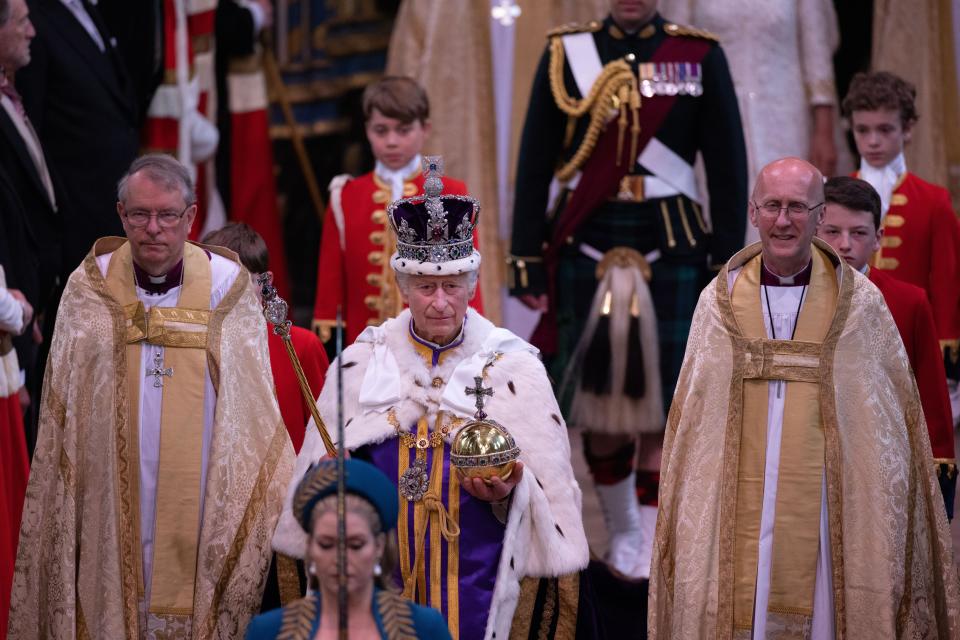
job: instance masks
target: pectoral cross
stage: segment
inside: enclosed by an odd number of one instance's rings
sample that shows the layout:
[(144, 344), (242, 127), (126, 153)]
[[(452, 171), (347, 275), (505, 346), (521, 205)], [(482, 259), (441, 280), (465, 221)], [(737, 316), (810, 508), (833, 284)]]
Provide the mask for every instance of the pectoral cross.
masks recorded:
[(472, 395), (476, 396), (476, 404), (477, 410), (475, 417), (479, 420), (483, 420), (487, 417), (483, 410), (484, 404), (484, 397), (488, 397), (494, 395), (494, 389), (487, 387), (483, 387), (483, 378), (479, 376), (474, 377), (475, 387), (466, 387), (464, 392), (468, 395)]
[(163, 368), (163, 358), (162, 353), (158, 351), (154, 356), (154, 365), (152, 368), (148, 367), (146, 371), (146, 376), (154, 376), (154, 381), (153, 386), (159, 388), (163, 386), (162, 376), (173, 377), (173, 368)]

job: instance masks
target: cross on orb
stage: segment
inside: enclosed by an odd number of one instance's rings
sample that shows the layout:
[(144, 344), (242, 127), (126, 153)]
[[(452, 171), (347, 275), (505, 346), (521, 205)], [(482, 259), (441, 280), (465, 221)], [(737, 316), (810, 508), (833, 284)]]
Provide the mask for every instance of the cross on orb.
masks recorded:
[(483, 420), (487, 417), (483, 410), (484, 404), (484, 397), (489, 397), (494, 395), (494, 390), (490, 387), (483, 387), (483, 378), (480, 376), (474, 376), (475, 387), (465, 387), (465, 394), (476, 396), (476, 402), (477, 412), (475, 417), (479, 420)]

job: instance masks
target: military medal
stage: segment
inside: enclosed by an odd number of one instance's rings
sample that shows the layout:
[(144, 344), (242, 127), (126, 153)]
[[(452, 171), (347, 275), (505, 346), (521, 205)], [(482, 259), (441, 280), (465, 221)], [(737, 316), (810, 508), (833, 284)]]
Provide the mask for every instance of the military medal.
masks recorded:
[(647, 99), (656, 95), (667, 96), (687, 95), (697, 97), (703, 94), (702, 79), (702, 69), (700, 63), (678, 62), (652, 63), (639, 63), (637, 70), (640, 94)]
[(664, 87), (665, 94), (669, 96), (677, 96), (679, 89), (677, 79), (679, 63), (665, 63), (667, 81)]
[(641, 95), (647, 98), (652, 98), (655, 94), (653, 82), (653, 63), (643, 63), (638, 66), (638, 74), (640, 78), (640, 91)]
[(687, 63), (677, 63), (676, 87), (679, 95), (687, 95), (685, 77), (686, 79), (688, 67)]
[(663, 63), (655, 63), (654, 68), (655, 69), (654, 76), (654, 91), (655, 95), (665, 95), (665, 71)]
[(690, 71), (689, 78), (686, 84), (688, 95), (694, 96), (696, 97), (702, 95), (703, 91), (702, 82), (702, 69), (700, 63), (693, 63), (689, 65), (690, 67)]

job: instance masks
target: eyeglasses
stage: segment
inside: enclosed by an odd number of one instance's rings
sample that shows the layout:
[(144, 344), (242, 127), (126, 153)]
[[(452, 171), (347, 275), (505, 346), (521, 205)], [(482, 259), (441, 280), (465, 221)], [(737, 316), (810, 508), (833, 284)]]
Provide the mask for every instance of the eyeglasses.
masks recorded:
[(149, 224), (151, 217), (156, 216), (158, 225), (163, 228), (172, 228), (178, 224), (187, 210), (194, 205), (187, 205), (182, 211), (178, 212), (174, 210), (164, 210), (153, 212), (141, 209), (135, 209), (124, 214), (129, 224), (135, 228), (140, 228), (145, 227)]
[(784, 204), (779, 201), (768, 201), (758, 205), (756, 202), (752, 202), (753, 206), (764, 216), (770, 218), (778, 218), (782, 210), (786, 209), (788, 218), (800, 218), (805, 217), (810, 214), (813, 210), (823, 205), (823, 202), (810, 206), (802, 202), (789, 202)]

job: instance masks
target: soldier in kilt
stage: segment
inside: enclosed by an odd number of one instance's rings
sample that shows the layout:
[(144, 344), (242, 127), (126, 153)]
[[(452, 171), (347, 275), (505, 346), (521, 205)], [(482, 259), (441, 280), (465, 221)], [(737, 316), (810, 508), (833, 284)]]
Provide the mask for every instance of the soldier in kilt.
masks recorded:
[[(568, 422), (584, 431), (584, 449), (607, 522), (610, 545), (606, 560), (616, 570), (632, 578), (647, 578), (655, 524), (659, 461), (664, 423), (682, 362), (691, 319), (701, 290), (712, 275), (711, 264), (722, 265), (742, 244), (747, 183), (745, 150), (736, 98), (723, 52), (709, 33), (667, 22), (657, 14), (655, 0), (633, 3), (611, 1), (611, 14), (602, 22), (566, 26), (549, 32), (547, 49), (536, 73), (521, 141), (508, 276), (511, 293), (543, 315), (532, 340), (543, 353)], [(697, 154), (702, 154), (708, 194), (700, 194), (693, 167)], [(708, 199), (711, 213), (709, 221), (702, 207)]]

